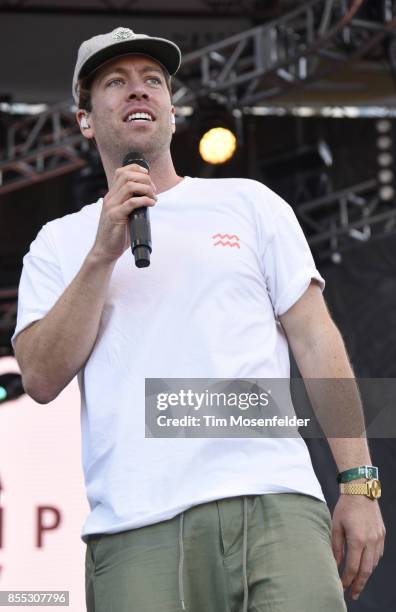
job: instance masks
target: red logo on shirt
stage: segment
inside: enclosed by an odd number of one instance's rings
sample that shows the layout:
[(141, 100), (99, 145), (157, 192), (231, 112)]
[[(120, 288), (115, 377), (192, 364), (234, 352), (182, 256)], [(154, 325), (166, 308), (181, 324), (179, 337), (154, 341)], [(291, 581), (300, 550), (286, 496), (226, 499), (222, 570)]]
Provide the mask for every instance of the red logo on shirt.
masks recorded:
[(218, 234), (213, 235), (212, 238), (213, 240), (220, 239), (215, 242), (214, 242), (213, 246), (227, 246), (240, 248), (239, 240), (240, 240), (238, 236), (234, 234), (233, 235), (216, 233)]

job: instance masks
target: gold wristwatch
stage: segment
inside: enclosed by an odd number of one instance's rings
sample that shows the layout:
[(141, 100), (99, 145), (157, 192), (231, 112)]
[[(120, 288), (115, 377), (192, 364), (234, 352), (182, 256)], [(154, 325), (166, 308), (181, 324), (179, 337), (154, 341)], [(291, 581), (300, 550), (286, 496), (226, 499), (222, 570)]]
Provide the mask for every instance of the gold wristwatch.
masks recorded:
[(370, 479), (363, 483), (356, 483), (352, 482), (340, 483), (340, 492), (344, 494), (360, 495), (364, 495), (370, 499), (375, 500), (381, 497), (381, 482), (377, 479)]

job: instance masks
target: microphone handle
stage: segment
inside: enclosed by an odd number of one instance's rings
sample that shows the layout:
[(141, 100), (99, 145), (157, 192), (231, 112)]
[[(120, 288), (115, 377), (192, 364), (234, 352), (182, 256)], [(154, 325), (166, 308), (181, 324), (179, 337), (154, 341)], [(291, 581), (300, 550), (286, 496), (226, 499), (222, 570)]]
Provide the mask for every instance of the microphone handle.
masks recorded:
[[(152, 251), (150, 220), (148, 207), (140, 207), (132, 211), (129, 217), (129, 225), (131, 250), (135, 260), (135, 265), (139, 268), (150, 266), (150, 255)], [(135, 163), (141, 166), (149, 171), (149, 165), (147, 161), (141, 153), (131, 151), (124, 156), (123, 166)]]
[(137, 268), (148, 267), (150, 264), (150, 256), (152, 249), (149, 213), (148, 207), (139, 207), (141, 208), (134, 209), (129, 216), (129, 226), (130, 234), (131, 250), (135, 260), (135, 264)]

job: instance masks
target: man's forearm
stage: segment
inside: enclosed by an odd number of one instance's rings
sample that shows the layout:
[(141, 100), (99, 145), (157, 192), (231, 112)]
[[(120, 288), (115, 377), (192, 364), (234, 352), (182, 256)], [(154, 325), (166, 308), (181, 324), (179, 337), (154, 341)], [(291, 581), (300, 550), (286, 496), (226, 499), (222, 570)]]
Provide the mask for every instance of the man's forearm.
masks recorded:
[(354, 379), (354, 374), (348, 358), (343, 340), (335, 325), (331, 323), (315, 335), (315, 341), (308, 347), (295, 356), (302, 376), (305, 380), (306, 387), (314, 411), (328, 440), (333, 455), (339, 471), (343, 471), (352, 467), (371, 464), (371, 459), (365, 432), (364, 414), (362, 408), (359, 392)]
[(16, 356), (21, 369), (23, 382), (26, 391), (37, 401), (44, 403), (52, 400), (72, 379), (85, 363), (91, 352), (96, 339), (109, 283), (115, 262), (105, 264), (90, 252), (87, 256), (79, 272), (46, 316), (17, 338)]

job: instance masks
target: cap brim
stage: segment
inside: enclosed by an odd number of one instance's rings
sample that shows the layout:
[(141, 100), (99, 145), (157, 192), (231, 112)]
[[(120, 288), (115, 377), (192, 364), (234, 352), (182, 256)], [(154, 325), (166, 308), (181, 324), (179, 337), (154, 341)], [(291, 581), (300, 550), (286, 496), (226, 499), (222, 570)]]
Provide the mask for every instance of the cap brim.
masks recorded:
[(152, 39), (130, 40), (119, 42), (114, 44), (94, 53), (91, 58), (88, 58), (81, 68), (77, 78), (82, 78), (89, 75), (103, 64), (112, 58), (131, 53), (137, 53), (147, 55), (164, 66), (170, 75), (174, 75), (180, 66), (181, 56), (178, 47), (169, 41), (150, 38)]

